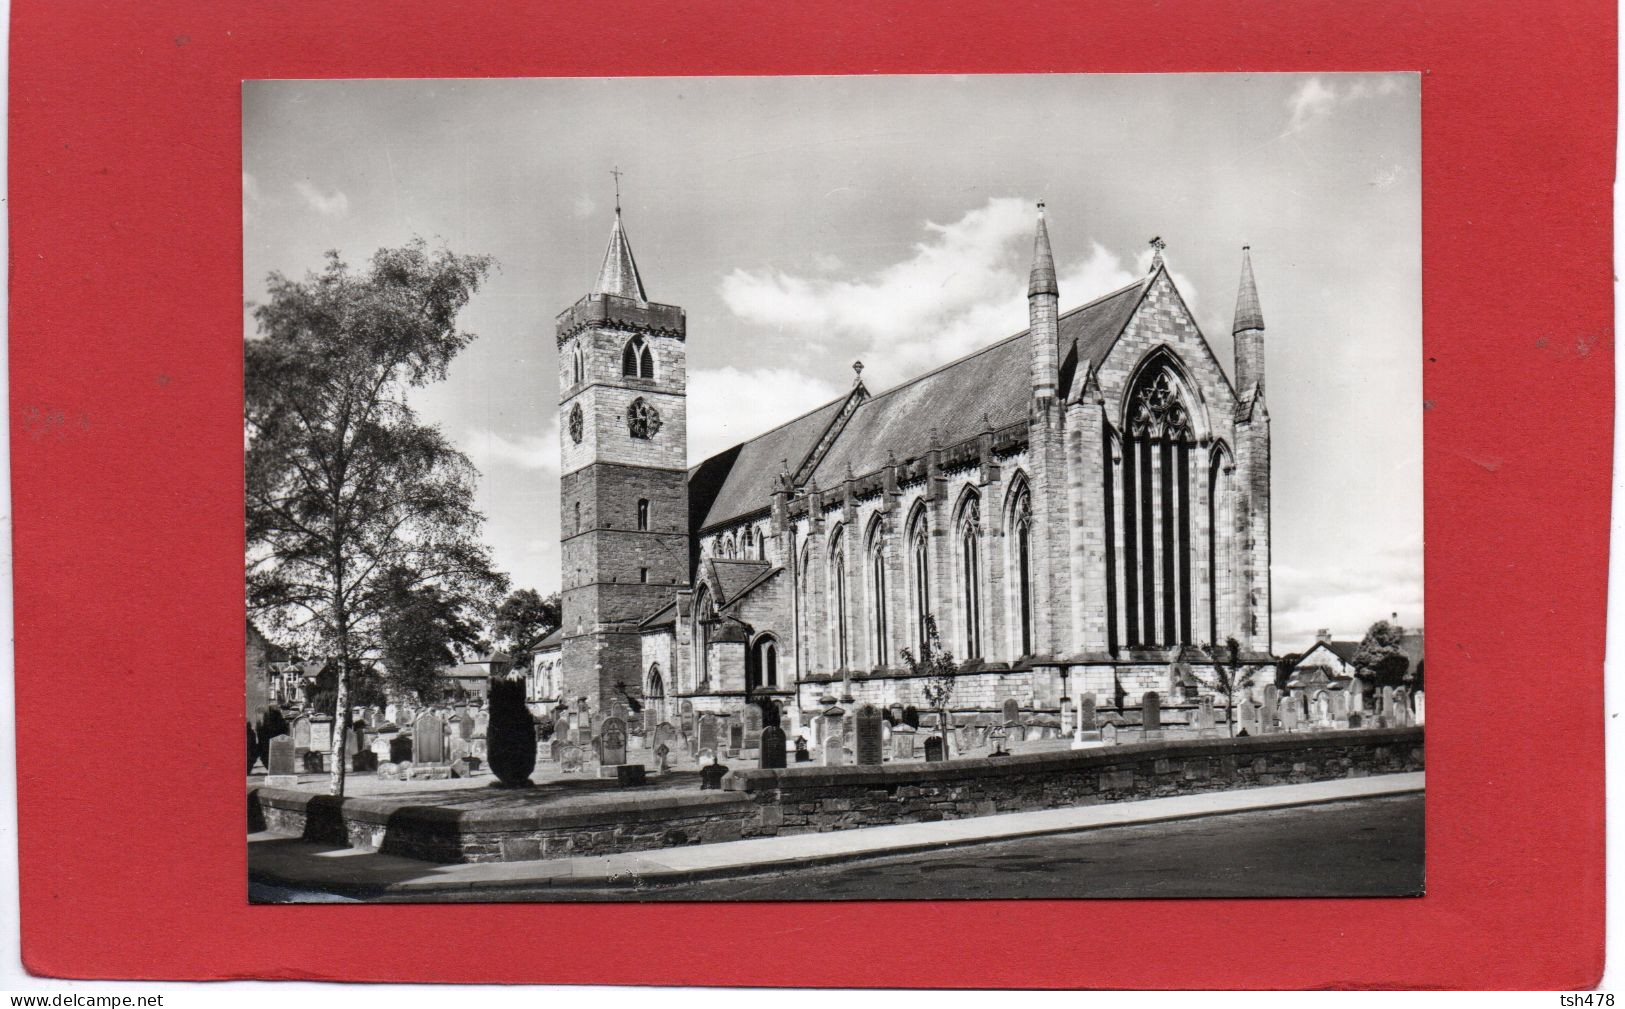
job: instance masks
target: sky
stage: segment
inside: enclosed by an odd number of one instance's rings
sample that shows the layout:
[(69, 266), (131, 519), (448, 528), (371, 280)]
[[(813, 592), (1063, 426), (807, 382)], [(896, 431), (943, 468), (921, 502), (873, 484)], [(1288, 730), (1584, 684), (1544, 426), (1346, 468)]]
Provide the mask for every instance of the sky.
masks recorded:
[(302, 276), (334, 248), (353, 264), (417, 235), (461, 253), (491, 253), (500, 265), (460, 319), (478, 338), (454, 363), (447, 381), (414, 394), (413, 404), (478, 466), (485, 538), (517, 587), (559, 587), (559, 444), (555, 316), (592, 288), (611, 228), (618, 166), (625, 227), (650, 297), (688, 312), (690, 464), (844, 393), (857, 359), (873, 393), (1025, 328), (1035, 201), (1045, 200), (1064, 311), (1142, 275), (1153, 235), (1165, 239), (1168, 265), (1219, 358), (1233, 375), (1231, 333), (1242, 244), (1250, 244), (1265, 322), (1272, 459), (1274, 633), (1277, 653), (1302, 650), (1320, 627), (1357, 639), (1376, 618), (1422, 626), (1422, 466), (1419, 80), (1416, 75), (1222, 74), (245, 82), (243, 128), (245, 335), (270, 271)]

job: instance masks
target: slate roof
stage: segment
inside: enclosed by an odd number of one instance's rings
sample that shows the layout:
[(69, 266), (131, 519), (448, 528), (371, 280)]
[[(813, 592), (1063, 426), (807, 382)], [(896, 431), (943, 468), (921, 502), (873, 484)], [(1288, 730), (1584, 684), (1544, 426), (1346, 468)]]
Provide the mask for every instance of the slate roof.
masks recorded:
[[(890, 453), (900, 464), (926, 454), (933, 428), (945, 448), (980, 434), (989, 420), (996, 429), (1026, 419), (1031, 395), (1029, 358), (1025, 330), (861, 402), (810, 477), (825, 490), (845, 480), (848, 467), (859, 478), (882, 469)], [(786, 459), (793, 472), (815, 447), (850, 396), (845, 396), (707, 460), (690, 471), (690, 513), (697, 531), (721, 525), (767, 508)], [(1154, 278), (1154, 274), (1064, 313), (1059, 319), (1062, 396), (1083, 367), (1097, 367), (1128, 322)]]
[(614, 295), (642, 302), (648, 301), (642, 281), (631, 252), (630, 245), (623, 228), (618, 207), (609, 243), (593, 293)]
[(717, 584), (722, 596), (717, 605), (725, 605), (732, 602), (759, 581), (772, 570), (772, 565), (765, 561), (713, 558), (709, 562), (715, 574)]
[(561, 647), (562, 637), (562, 627), (553, 630), (542, 638), (533, 646), (533, 650), (538, 651), (542, 651), (554, 649)]

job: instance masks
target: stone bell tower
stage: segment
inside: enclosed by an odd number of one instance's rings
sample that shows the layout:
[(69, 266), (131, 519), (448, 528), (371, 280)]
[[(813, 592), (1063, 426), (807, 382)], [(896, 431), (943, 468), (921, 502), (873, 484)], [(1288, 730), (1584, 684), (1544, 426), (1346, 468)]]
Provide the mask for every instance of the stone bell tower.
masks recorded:
[(556, 318), (560, 366), (562, 609), (561, 689), (566, 703), (584, 698), (599, 711), (620, 691), (641, 696), (644, 683), (638, 622), (671, 600), (689, 575), (686, 428), (686, 318), (682, 308), (649, 301), (623, 228), (619, 198), (605, 259), (593, 289)]

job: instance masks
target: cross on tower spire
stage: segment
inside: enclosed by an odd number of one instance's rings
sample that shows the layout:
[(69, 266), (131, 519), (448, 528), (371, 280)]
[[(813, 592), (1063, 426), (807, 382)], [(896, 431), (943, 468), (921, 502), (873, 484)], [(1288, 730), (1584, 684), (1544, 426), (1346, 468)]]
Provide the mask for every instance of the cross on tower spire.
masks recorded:
[(623, 173), (617, 166), (613, 167), (610, 174), (614, 177), (615, 195), (615, 212), (618, 217), (621, 212), (619, 181), (620, 177)]

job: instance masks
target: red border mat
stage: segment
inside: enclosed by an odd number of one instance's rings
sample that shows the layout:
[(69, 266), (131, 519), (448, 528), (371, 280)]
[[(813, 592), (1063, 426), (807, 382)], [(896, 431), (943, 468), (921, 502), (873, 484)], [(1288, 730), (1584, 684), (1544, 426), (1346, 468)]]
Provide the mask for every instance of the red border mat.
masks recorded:
[[(880, 986), (1590, 987), (1601, 975), (1603, 935), (1603, 656), (1612, 412), (1611, 186), (1616, 141), (1614, 0), (1545, 3), (1198, 0), (851, 4), (352, 0), (93, 4), (14, 0), (11, 87), (11, 394), (23, 957), (32, 972), (83, 978), (299, 977), (369, 980)], [(1427, 580), (1430, 675), (1427, 897), (1418, 899), (763, 905), (251, 906), (246, 903), (241, 752), (242, 575), (240, 85), (242, 78), (932, 72), (1331, 71), (1423, 70)], [(164, 755), (163, 764), (136, 756), (137, 735)]]

